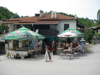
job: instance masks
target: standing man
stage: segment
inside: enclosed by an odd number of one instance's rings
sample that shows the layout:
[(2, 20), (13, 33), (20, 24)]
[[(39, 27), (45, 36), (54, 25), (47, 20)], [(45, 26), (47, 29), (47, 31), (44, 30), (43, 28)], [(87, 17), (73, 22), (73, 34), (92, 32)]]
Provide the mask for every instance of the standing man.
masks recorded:
[(55, 41), (52, 42), (52, 47), (53, 55), (55, 55)]

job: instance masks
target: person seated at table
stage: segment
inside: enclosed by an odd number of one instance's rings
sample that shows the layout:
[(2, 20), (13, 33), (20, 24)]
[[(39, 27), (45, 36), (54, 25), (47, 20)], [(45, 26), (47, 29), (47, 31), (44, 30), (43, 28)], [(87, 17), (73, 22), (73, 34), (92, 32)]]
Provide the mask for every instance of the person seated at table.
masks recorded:
[(63, 50), (66, 49), (68, 49), (68, 47), (65, 42), (65, 46), (64, 44), (63, 48), (64, 46)]
[(82, 47), (78, 42), (77, 45), (74, 51), (75, 52), (82, 51)]

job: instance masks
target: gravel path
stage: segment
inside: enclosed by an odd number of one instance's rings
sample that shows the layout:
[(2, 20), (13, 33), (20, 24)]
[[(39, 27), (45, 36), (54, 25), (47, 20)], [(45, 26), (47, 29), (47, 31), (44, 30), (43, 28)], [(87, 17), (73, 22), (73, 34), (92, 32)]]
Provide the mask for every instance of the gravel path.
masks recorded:
[(76, 57), (72, 59), (59, 59), (59, 56), (57, 55), (52, 55), (52, 53), (51, 51), (51, 56), (52, 56), (53, 62), (44, 62), (44, 55), (39, 55), (39, 57), (37, 58), (20, 59), (15, 59), (12, 57), (13, 58), (8, 58), (4, 55), (0, 55), (0, 75), (100, 75), (100, 44), (96, 44), (98, 45), (90, 45), (89, 52), (90, 53), (87, 53), (84, 55)]

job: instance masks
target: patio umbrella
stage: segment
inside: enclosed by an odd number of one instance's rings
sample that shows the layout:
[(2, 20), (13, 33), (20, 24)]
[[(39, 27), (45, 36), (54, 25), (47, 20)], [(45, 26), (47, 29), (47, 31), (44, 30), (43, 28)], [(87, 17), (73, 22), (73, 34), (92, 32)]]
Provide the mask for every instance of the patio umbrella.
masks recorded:
[(66, 33), (59, 34), (58, 37), (73, 37), (78, 35), (70, 32), (64, 32)]
[[(66, 38), (65, 41), (66, 44), (66, 39), (69, 38), (77, 36), (78, 35), (70, 32), (65, 32), (63, 33), (62, 33), (58, 35), (57, 36), (61, 38)], [(61, 44), (61, 41), (60, 42)]]
[(84, 37), (84, 34), (78, 31), (73, 28), (68, 28), (68, 29), (62, 32), (61, 35), (63, 33), (70, 32), (76, 34), (78, 36), (72, 36), (75, 37)]
[(3, 36), (2, 39), (3, 40), (23, 40), (36, 39), (44, 39), (45, 37), (35, 32), (34, 32), (27, 28), (23, 27), (21, 28), (20, 28), (12, 32), (8, 33), (8, 34)]

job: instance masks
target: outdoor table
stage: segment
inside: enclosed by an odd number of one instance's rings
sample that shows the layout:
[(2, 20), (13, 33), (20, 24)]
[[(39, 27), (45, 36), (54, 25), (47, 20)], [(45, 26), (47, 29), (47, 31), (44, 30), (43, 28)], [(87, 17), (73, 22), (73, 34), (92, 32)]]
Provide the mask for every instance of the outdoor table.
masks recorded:
[(56, 49), (60, 49), (60, 50), (64, 48), (58, 48)]
[[(71, 58), (72, 54), (72, 49), (66, 49), (62, 50), (65, 52), (65, 58), (67, 58), (67, 57)], [(70, 52), (71, 52), (71, 53), (70, 54)]]
[(72, 54), (72, 49), (65, 49), (62, 51), (70, 53), (71, 52)]

